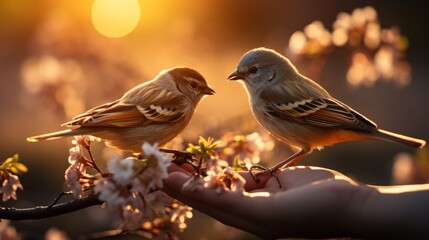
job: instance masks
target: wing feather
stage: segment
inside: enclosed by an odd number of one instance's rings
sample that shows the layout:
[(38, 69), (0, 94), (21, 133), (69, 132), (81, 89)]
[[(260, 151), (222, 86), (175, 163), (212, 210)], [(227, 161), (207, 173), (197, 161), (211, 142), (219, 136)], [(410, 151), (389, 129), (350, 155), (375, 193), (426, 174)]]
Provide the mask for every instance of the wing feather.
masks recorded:
[[(136, 88), (132, 91), (140, 91), (141, 98), (134, 98), (132, 102), (127, 101), (128, 98), (123, 98), (116, 101), (99, 106), (73, 118), (74, 119), (62, 125), (69, 127), (132, 127), (148, 125), (149, 123), (173, 122), (177, 121), (185, 116), (184, 109), (187, 109), (182, 105), (185, 105), (184, 96), (180, 96), (164, 89), (158, 90), (147, 85), (147, 91), (141, 93), (141, 89)], [(126, 94), (130, 95), (130, 91)]]
[(281, 118), (285, 120), (322, 127), (331, 127), (361, 131), (370, 131), (377, 127), (375, 123), (365, 117), (361, 114), (339, 101), (328, 96), (328, 97), (301, 99), (295, 99), (291, 96), (288, 96), (276, 94), (270, 95), (270, 88), (264, 90), (262, 95), (267, 103), (265, 107), (266, 113), (274, 117)]

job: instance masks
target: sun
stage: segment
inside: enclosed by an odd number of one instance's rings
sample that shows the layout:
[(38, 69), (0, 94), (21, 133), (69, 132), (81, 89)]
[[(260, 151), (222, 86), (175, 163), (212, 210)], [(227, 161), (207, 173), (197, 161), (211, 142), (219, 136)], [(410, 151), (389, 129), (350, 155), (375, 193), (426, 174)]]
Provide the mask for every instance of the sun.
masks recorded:
[(125, 36), (134, 30), (138, 24), (140, 19), (141, 14), (140, 7), (138, 0), (95, 0), (92, 7), (92, 23), (96, 30), (101, 34), (107, 37), (113, 38), (117, 38)]

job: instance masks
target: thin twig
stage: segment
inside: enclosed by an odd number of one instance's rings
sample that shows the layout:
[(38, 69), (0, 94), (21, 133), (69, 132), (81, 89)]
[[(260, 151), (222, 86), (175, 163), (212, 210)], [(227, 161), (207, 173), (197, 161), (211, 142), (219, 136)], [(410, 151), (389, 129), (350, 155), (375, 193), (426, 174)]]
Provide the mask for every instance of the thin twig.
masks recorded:
[(198, 165), (196, 170), (198, 177), (200, 174), (200, 172), (202, 165), (204, 159), (203, 156), (201, 156), (198, 162)]
[[(73, 194), (72, 191), (68, 191), (66, 192), (62, 192), (53, 200), (51, 204), (48, 205), (48, 208), (53, 208), (51, 207), (58, 203), (59, 200), (64, 196)], [(92, 189), (95, 186), (91, 186), (84, 188), (83, 191), (85, 192)]]
[(52, 201), (53, 202), (46, 207), (50, 208), (54, 207), (53, 206), (57, 204), (57, 203), (63, 196), (72, 194), (72, 192), (70, 191), (66, 192), (62, 192)]
[(94, 159), (91, 149), (91, 142), (89, 142), (88, 145), (88, 147), (86, 148), (90, 158), (94, 166), (92, 167), (101, 174), (103, 174), (103, 173), (98, 167), (95, 161), (95, 157)]
[(88, 196), (83, 198), (82, 198), (59, 204), (56, 204), (52, 206), (39, 206), (32, 208), (19, 209), (6, 207), (0, 207), (0, 219), (19, 220), (39, 219), (52, 217), (80, 210), (91, 206), (98, 205), (102, 204), (97, 195), (92, 194)]

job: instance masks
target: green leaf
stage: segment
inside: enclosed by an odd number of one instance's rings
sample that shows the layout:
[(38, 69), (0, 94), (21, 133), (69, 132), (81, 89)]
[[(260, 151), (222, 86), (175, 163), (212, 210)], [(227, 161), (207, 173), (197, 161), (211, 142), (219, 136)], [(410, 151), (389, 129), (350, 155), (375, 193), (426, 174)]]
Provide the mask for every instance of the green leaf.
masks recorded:
[(17, 162), (19, 161), (19, 157), (18, 154), (15, 154), (14, 156), (7, 158), (3, 164), (4, 165), (13, 164), (11, 163)]
[(17, 163), (13, 166), (18, 169), (20, 173), (24, 173), (28, 172), (28, 168), (23, 164), (21, 163)]
[(221, 143), (221, 141), (219, 140), (217, 141), (216, 141), (210, 145), (210, 148), (215, 149), (213, 148), (218, 148)]
[(16, 154), (15, 155), (6, 159), (0, 167), (3, 171), (8, 171), (14, 174), (19, 174), (24, 173), (28, 171), (28, 169), (24, 164), (20, 163), (19, 162), (19, 156), (20, 155)]
[(16, 175), (20, 174), (19, 170), (17, 168), (13, 166), (12, 165), (9, 169), (9, 171)]
[(204, 140), (204, 138), (200, 136), (199, 141), (199, 145), (200, 149), (204, 151), (205, 148), (208, 144), (206, 140), (205, 138)]
[(221, 141), (214, 141), (214, 139), (210, 137), (209, 136), (206, 140), (204, 137), (200, 136), (198, 141), (198, 145), (188, 144), (188, 149), (187, 147), (186, 151), (194, 154), (200, 154), (203, 159), (209, 158), (212, 156), (216, 156), (217, 154), (215, 150), (215, 149), (220, 145)]
[(233, 163), (234, 162), (233, 168), (236, 172), (237, 171), (241, 170), (240, 157), (241, 156), (237, 155), (234, 157)]
[(193, 154), (199, 154), (200, 152), (200, 147), (198, 146), (192, 145), (194, 144), (190, 143), (188, 145), (188, 149), (187, 147), (186, 151)]

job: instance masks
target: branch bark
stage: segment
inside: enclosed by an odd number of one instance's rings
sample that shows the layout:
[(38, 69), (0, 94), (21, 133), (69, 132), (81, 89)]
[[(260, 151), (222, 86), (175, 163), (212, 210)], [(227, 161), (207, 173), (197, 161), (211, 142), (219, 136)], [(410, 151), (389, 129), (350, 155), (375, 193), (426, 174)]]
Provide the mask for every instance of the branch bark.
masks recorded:
[(92, 194), (88, 196), (80, 199), (77, 199), (63, 203), (52, 205), (54, 206), (39, 206), (32, 208), (19, 209), (15, 208), (10, 208), (0, 207), (0, 219), (16, 220), (20, 220), (39, 219), (52, 217), (76, 211), (92, 206), (96, 205), (100, 205), (103, 203), (98, 199), (97, 195)]

